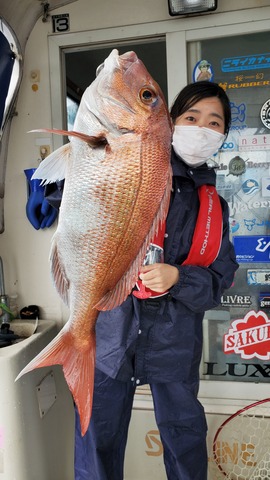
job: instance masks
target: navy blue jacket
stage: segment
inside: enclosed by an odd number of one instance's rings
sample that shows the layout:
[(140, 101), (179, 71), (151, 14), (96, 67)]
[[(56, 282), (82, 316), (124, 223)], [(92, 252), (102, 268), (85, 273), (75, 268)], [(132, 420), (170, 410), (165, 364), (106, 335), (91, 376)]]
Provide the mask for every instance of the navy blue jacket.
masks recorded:
[(223, 211), (223, 239), (218, 257), (209, 267), (181, 266), (188, 254), (190, 247), (199, 209), (198, 187), (204, 184), (215, 185), (216, 177), (215, 171), (206, 165), (196, 168), (190, 168), (172, 153), (173, 187), (170, 207), (166, 223), (166, 236), (164, 248), (165, 262), (178, 267), (180, 275), (178, 283), (170, 289), (169, 295), (156, 299), (140, 300), (130, 295), (122, 305), (110, 311), (100, 313), (96, 325), (96, 337), (97, 343), (96, 366), (105, 373), (114, 378), (125, 381), (131, 380), (138, 384), (156, 382), (197, 381), (202, 350), (202, 321), (205, 311), (215, 307), (220, 303), (221, 293), (231, 285), (237, 267), (233, 246), (229, 240), (228, 206), (224, 199), (220, 198)]

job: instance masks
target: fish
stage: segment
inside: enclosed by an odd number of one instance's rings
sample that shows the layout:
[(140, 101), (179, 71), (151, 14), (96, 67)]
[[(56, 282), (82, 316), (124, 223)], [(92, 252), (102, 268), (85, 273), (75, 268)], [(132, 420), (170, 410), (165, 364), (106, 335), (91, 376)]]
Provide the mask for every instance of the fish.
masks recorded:
[(69, 308), (69, 319), (57, 335), (20, 373), (17, 378), (34, 369), (58, 364), (62, 366), (64, 376), (79, 413), (82, 437), (86, 433), (91, 417), (93, 393), (96, 345), (95, 326), (99, 311), (114, 309), (125, 300), (135, 285), (149, 244), (166, 218), (169, 205), (172, 181), (172, 173), (170, 164), (172, 124), (164, 96), (159, 86), (149, 73), (143, 63), (132, 50), (121, 55), (114, 48), (98, 70), (96, 78), (84, 92), (75, 120), (73, 131), (40, 129), (34, 131), (44, 131), (68, 136), (70, 141), (53, 152), (40, 163), (32, 178), (40, 179), (43, 185), (65, 179), (65, 183), (57, 228), (51, 240), (50, 261), (53, 283), (62, 300)]

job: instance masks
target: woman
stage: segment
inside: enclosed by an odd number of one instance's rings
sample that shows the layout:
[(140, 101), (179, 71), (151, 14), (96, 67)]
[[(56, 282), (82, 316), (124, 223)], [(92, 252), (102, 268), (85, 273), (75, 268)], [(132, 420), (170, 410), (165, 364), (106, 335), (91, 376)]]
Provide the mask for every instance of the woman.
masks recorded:
[(141, 267), (141, 287), (156, 292), (153, 297), (141, 299), (137, 293), (131, 294), (121, 306), (111, 311), (100, 313), (96, 328), (97, 348), (95, 385), (92, 416), (89, 428), (85, 436), (81, 437), (79, 418), (76, 411), (75, 480), (122, 480), (125, 449), (134, 394), (137, 385), (149, 383), (152, 393), (156, 419), (164, 450), (164, 461), (168, 480), (207, 480), (206, 421), (204, 411), (197, 398), (199, 383), (199, 368), (202, 351), (202, 322), (205, 311), (219, 305), (222, 292), (231, 286), (237, 266), (233, 248), (229, 240), (228, 207), (225, 201), (217, 196), (215, 189), (216, 174), (213, 168), (208, 167), (206, 162), (221, 146), (229, 129), (231, 116), (228, 97), (221, 87), (208, 81), (202, 81), (187, 86), (179, 93), (171, 109), (171, 116), (175, 126), (172, 146), (173, 187), (169, 212), (167, 217), (164, 250), (165, 263), (157, 263)]

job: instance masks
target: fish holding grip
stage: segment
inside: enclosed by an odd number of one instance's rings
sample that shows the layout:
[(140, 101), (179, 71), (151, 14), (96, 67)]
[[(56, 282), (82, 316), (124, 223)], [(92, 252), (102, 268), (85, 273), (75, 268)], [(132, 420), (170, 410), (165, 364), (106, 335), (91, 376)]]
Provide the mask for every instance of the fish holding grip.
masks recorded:
[[(156, 263), (164, 263), (164, 250), (163, 248), (166, 224), (165, 220), (159, 227), (158, 231), (153, 240), (148, 247), (144, 260), (143, 265), (148, 265)], [(132, 292), (135, 297), (139, 299), (146, 299), (154, 297), (156, 298), (167, 294), (167, 291), (160, 293), (152, 290), (144, 286), (140, 278), (139, 278), (136, 284), (137, 289)]]

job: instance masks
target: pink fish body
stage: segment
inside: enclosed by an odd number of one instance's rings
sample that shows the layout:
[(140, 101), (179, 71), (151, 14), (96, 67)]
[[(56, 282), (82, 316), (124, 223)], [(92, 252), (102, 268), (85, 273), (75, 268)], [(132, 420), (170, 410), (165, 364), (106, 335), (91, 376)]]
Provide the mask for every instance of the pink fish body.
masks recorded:
[(69, 132), (70, 142), (54, 152), (41, 163), (35, 174), (35, 178), (45, 179), (47, 183), (66, 178), (57, 229), (53, 237), (50, 259), (54, 283), (63, 301), (70, 307), (70, 319), (52, 342), (23, 369), (18, 377), (36, 368), (57, 364), (62, 364), (64, 375), (80, 414), (82, 436), (86, 431), (91, 417), (95, 360), (95, 325), (99, 310), (113, 309), (124, 301), (134, 286), (148, 246), (167, 214), (171, 188), (170, 155), (172, 127), (165, 100), (159, 87), (133, 51), (119, 56), (117, 50), (113, 50), (105, 61), (96, 78), (83, 95), (74, 126), (74, 132)]

